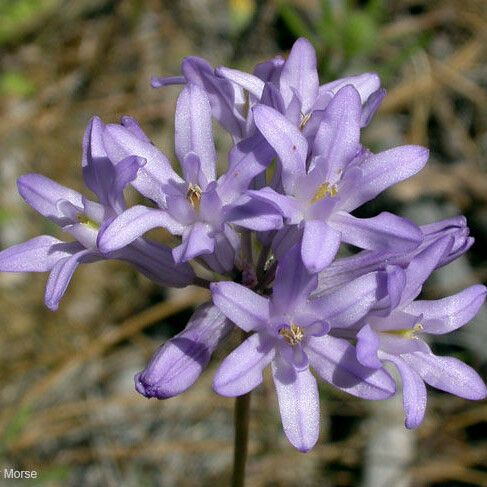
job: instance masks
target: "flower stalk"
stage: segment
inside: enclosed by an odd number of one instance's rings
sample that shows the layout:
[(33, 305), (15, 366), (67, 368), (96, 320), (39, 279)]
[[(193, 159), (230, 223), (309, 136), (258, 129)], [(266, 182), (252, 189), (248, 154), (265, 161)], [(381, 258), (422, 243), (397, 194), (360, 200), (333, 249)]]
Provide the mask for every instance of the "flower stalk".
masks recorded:
[(234, 458), (232, 480), (232, 487), (243, 487), (245, 484), (245, 470), (248, 448), (248, 437), (250, 410), (251, 391), (241, 396), (238, 396), (235, 401), (235, 414), (234, 418), (235, 426), (234, 453)]

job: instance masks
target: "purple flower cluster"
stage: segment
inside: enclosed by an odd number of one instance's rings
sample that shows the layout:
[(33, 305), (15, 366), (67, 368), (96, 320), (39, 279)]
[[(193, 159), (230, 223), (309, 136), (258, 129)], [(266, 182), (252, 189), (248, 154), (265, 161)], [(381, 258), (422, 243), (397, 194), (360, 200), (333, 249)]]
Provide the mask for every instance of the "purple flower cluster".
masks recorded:
[[(485, 399), (487, 388), (477, 373), (456, 358), (435, 356), (428, 345), (425, 336), (448, 333), (468, 323), (480, 309), (487, 292), (486, 287), (476, 284), (453, 296), (433, 301), (417, 299), (430, 273), (465, 253), (473, 243), (463, 216), (421, 226), (387, 211), (369, 219), (352, 216), (353, 211), (392, 185), (419, 172), (428, 160), (426, 148), (405, 145), (375, 154), (360, 144), (360, 130), (368, 124), (385, 95), (376, 74), (368, 73), (319, 85), (314, 48), (304, 39), (297, 40), (286, 60), (278, 57), (257, 66), (252, 74), (222, 67), (215, 69), (202, 59), (190, 56), (181, 63), (182, 76), (153, 79), (153, 87), (182, 84), (175, 115), (175, 150), (183, 175), (176, 173), (166, 156), (153, 145), (134, 119), (125, 116), (119, 124), (106, 124), (93, 117), (84, 136), (82, 167), (86, 186), (97, 196), (97, 203), (36, 173), (22, 176), (17, 183), (24, 201), (76, 239), (68, 243), (43, 235), (0, 252), (0, 272), (49, 272), (45, 301), (49, 309), (56, 309), (78, 264), (116, 258), (129, 262), (150, 279), (164, 286), (182, 287), (193, 284), (211, 288), (212, 301), (199, 307), (181, 333), (166, 342), (135, 380), (137, 390), (146, 397), (169, 398), (188, 389), (204, 370), (217, 346), (237, 325), (247, 337), (219, 366), (212, 385), (218, 394), (234, 397), (250, 392), (263, 381), (263, 370), (270, 364), (284, 429), (289, 441), (300, 451), (309, 451), (319, 436), (319, 397), (316, 376), (344, 391), (369, 400), (387, 399), (396, 393), (396, 383), (384, 365), (395, 366), (401, 379), (407, 428), (415, 428), (423, 421), (426, 405), (426, 384), (471, 400)], [(225, 173), (217, 177), (217, 157), (211, 129), (214, 118), (234, 139)], [(180, 239), (173, 249), (144, 237), (145, 232), (160, 226)], [(130, 184), (151, 204), (127, 207), (122, 191)], [(351, 257), (336, 257), (341, 244), (349, 244), (361, 250)]]

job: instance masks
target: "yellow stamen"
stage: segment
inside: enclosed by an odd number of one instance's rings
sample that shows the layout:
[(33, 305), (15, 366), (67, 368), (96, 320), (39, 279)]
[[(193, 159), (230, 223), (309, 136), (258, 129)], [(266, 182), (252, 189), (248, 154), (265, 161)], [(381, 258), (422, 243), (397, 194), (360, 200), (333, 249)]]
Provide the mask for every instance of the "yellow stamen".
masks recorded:
[(285, 340), (292, 346), (296, 345), (296, 344), (300, 343), (304, 336), (303, 329), (294, 323), (292, 323), (290, 327), (284, 327), (279, 330), (279, 334), (284, 337)]
[(191, 206), (196, 210), (199, 210), (200, 206), (200, 203), (202, 192), (201, 188), (197, 185), (190, 184), (186, 195), (186, 199), (190, 202)]
[(76, 216), (78, 217), (77, 218), (80, 223), (84, 224), (89, 227), (98, 230), (100, 225), (85, 215), (84, 214), (80, 214)]
[(325, 198), (329, 195), (331, 197), (335, 197), (337, 194), (338, 190), (336, 185), (330, 185), (330, 183), (326, 182), (319, 186), (312, 200), (312, 204)]
[(310, 112), (304, 115), (302, 114), (301, 113), (302, 117), (301, 122), (299, 128), (302, 131), (305, 127), (306, 125), (309, 121), (311, 117), (312, 113)]
[(413, 328), (409, 329), (399, 330), (389, 330), (385, 332), (388, 334), (398, 336), (403, 338), (412, 339), (417, 339), (417, 333), (421, 332), (423, 329), (423, 327), (421, 323), (416, 323)]

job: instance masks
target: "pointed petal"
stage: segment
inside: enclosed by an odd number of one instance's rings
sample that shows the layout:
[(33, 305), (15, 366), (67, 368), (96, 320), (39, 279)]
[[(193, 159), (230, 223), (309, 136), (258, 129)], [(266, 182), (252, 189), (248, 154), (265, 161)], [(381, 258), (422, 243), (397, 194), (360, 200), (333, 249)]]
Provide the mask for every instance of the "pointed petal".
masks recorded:
[(389, 312), (398, 307), (401, 300), (402, 294), (406, 284), (406, 273), (401, 267), (397, 266), (387, 266), (386, 269), (388, 279), (387, 284), (387, 292), (390, 299), (390, 303)]
[(51, 271), (46, 285), (45, 296), (45, 303), (48, 308), (53, 311), (58, 309), (59, 303), (65, 293), (74, 272), (80, 263), (94, 262), (103, 258), (100, 254), (89, 249), (87, 250), (83, 250), (71, 256), (60, 259), (54, 266)]
[(201, 222), (196, 222), (184, 230), (182, 238), (182, 243), (178, 246), (174, 248), (172, 252), (175, 263), (187, 262), (201, 255), (209, 254), (213, 252), (215, 247), (215, 239), (209, 234), (213, 231), (210, 226)]
[(193, 152), (188, 152), (184, 157), (181, 163), (184, 178), (187, 182), (191, 184), (200, 186), (201, 189), (205, 190), (208, 184), (208, 181), (206, 177), (201, 168), (201, 162), (199, 156)]
[(151, 143), (151, 141), (147, 135), (143, 131), (141, 127), (137, 121), (133, 117), (129, 116), (121, 116), (121, 125), (131, 132), (134, 136), (141, 140), (146, 142)]
[(286, 219), (288, 224), (298, 224), (302, 219), (302, 213), (298, 202), (295, 198), (281, 194), (269, 187), (265, 187), (258, 190), (249, 190), (244, 193), (252, 198), (252, 199), (265, 202), (271, 205)]
[(133, 181), (134, 181), (140, 168), (146, 164), (146, 160), (136, 156), (132, 156), (118, 162), (113, 168), (114, 176), (112, 184), (108, 191), (107, 200), (108, 205), (117, 213), (124, 211), (126, 206), (123, 192), (127, 185)]
[(341, 240), (341, 234), (325, 223), (318, 220), (309, 220), (304, 223), (304, 228), (301, 252), (302, 261), (309, 272), (314, 273), (318, 273), (333, 261), (338, 251)]
[(230, 81), (215, 75), (214, 70), (204, 59), (192, 56), (184, 59), (181, 66), (182, 71), (187, 81), (200, 87), (205, 91), (209, 99), (213, 115), (225, 129), (229, 131), (235, 139), (240, 139), (243, 135), (242, 131), (245, 124), (245, 120), (239, 113), (235, 105), (235, 91)]
[(406, 276), (406, 285), (403, 291), (401, 299), (401, 304), (408, 304), (418, 296), (424, 283), (429, 277), (434, 270), (438, 267), (444, 256), (448, 254), (453, 244), (453, 238), (448, 236), (438, 240), (427, 247), (415, 256), (411, 261), (405, 270)]
[(281, 114), (275, 110), (264, 105), (258, 105), (253, 108), (254, 121), (257, 127), (264, 137), (277, 153), (281, 161), (283, 170), (283, 183), (287, 194), (292, 194), (297, 178), (305, 175), (308, 145), (306, 140), (302, 135), (298, 128), (291, 123)]
[(130, 156), (137, 156), (146, 159), (146, 163), (133, 182), (133, 186), (145, 196), (160, 204), (164, 204), (161, 196), (161, 192), (169, 192), (170, 188), (178, 183), (184, 183), (178, 174), (173, 170), (169, 161), (164, 154), (153, 145), (147, 141), (136, 136), (129, 130), (123, 126), (110, 124), (106, 128), (103, 133), (104, 144), (110, 159), (115, 163)]
[(403, 360), (399, 357), (381, 352), (380, 353), (381, 359), (390, 361), (396, 366), (401, 377), (402, 383), (403, 404), (405, 413), (405, 426), (409, 429), (415, 429), (422, 423), (425, 413), (427, 401), (427, 391), (424, 382), (418, 374)]
[(219, 394), (223, 396), (232, 397), (240, 396), (252, 390), (262, 383), (263, 378), (262, 374), (263, 370), (271, 361), (275, 353), (274, 343), (275, 339), (266, 334), (256, 333), (247, 339), (237, 348), (227, 356), (217, 371), (214, 378), (213, 385), (214, 390)]
[(422, 239), (422, 234), (419, 228), (413, 223), (406, 219), (387, 212), (382, 212), (378, 216), (371, 218), (357, 218), (344, 212), (335, 213), (329, 223), (342, 234), (342, 241), (358, 247), (364, 249), (372, 250), (379, 249), (387, 250), (392, 249), (397, 253), (412, 250), (420, 244)]
[(279, 55), (270, 60), (256, 65), (253, 74), (265, 82), (271, 82), (275, 84), (278, 84), (282, 69), (283, 65), (285, 64), (285, 60)]
[(253, 95), (258, 99), (261, 98), (264, 87), (264, 83), (261, 79), (254, 75), (234, 69), (229, 68), (222, 66), (215, 70), (215, 74), (228, 80), (238, 85)]
[(20, 177), (17, 181), (18, 190), (23, 199), (33, 208), (41, 214), (60, 226), (73, 222), (64, 215), (56, 203), (61, 200), (66, 200), (75, 206), (79, 208), (83, 207), (81, 194), (75, 191), (61, 185), (46, 177), (39, 174), (28, 174)]
[(372, 329), (367, 323), (357, 334), (357, 345), (356, 343), (357, 358), (360, 363), (366, 367), (376, 369), (381, 368), (382, 364), (377, 355), (380, 344), (379, 336)]
[(60, 259), (66, 258), (83, 249), (83, 247), (77, 243), (65, 243), (51, 236), (43, 235), (13, 246), (0, 252), (0, 272), (49, 272)]
[(461, 327), (468, 323), (478, 312), (485, 300), (487, 292), (487, 288), (482, 285), (474, 285), (452, 296), (437, 300), (431, 301), (422, 300), (414, 301), (403, 310), (414, 315), (423, 315), (421, 322), (424, 332), (435, 334), (443, 334), (448, 333)]
[(360, 125), (361, 105), (360, 96), (353, 86), (348, 85), (339, 90), (330, 102), (326, 108), (314, 142), (313, 153), (320, 156), (324, 162), (320, 168), (321, 181), (333, 181), (353, 158), (357, 153), (360, 147)]
[(229, 205), (225, 210), (225, 220), (239, 226), (257, 231), (263, 231), (276, 230), (282, 228), (283, 224), (283, 219), (279, 211), (272, 205), (259, 199), (251, 199), (246, 196), (236, 201), (234, 205)]
[(199, 157), (201, 164), (201, 169), (208, 182), (216, 180), (216, 153), (213, 139), (211, 109), (208, 98), (204, 90), (198, 86), (193, 84), (187, 84), (178, 97), (176, 108), (175, 123), (175, 146), (176, 154), (181, 163), (184, 164), (185, 156), (190, 152), (194, 153)]
[(450, 357), (440, 357), (431, 353), (419, 352), (409, 353), (401, 356), (409, 366), (415, 370), (427, 384), (439, 389), (469, 400), (481, 400), (487, 398), (487, 389), (485, 384), (479, 375), (470, 367), (456, 358)]
[(226, 316), (238, 326), (248, 332), (265, 327), (269, 319), (269, 300), (266, 298), (257, 294), (244, 286), (231, 282), (220, 282), (211, 284), (211, 289), (213, 302), (222, 312)]
[[(416, 352), (423, 352), (430, 353), (430, 347), (420, 338), (408, 338), (385, 333), (381, 333), (380, 336), (380, 349), (387, 353), (395, 355), (401, 355)], [(399, 330), (404, 332), (404, 329)], [(392, 322), (393, 317), (391, 317)]]
[(266, 83), (263, 90), (262, 95), (260, 102), (261, 103), (268, 106), (273, 108), (279, 112), (284, 114), (286, 110), (285, 107), (284, 101), (280, 92), (275, 84), (270, 83)]
[(381, 88), (380, 88), (369, 96), (363, 107), (360, 124), (361, 124), (361, 127), (365, 127), (368, 125), (381, 104), (386, 95), (386, 90)]
[[(229, 273), (234, 267), (236, 254), (238, 253), (240, 244), (239, 237), (231, 227), (226, 224), (223, 232), (219, 232), (214, 235), (215, 243), (215, 248), (213, 254), (211, 254), (211, 260), (213, 262), (217, 263), (215, 268), (211, 263), (210, 265), (217, 273)], [(210, 255), (205, 255), (206, 262), (211, 262), (208, 259)]]
[(304, 114), (308, 113), (311, 109), (318, 94), (319, 84), (317, 69), (316, 53), (310, 42), (304, 38), (300, 38), (294, 44), (282, 70), (280, 81), (280, 88), (287, 106), (293, 95), (293, 88), (298, 92), (303, 104), (302, 110)]
[(333, 328), (341, 328), (350, 327), (364, 317), (377, 300), (376, 296), (378, 283), (378, 273), (372, 272), (351, 281), (351, 282), (325, 293), (320, 293), (315, 297), (311, 299), (310, 303), (317, 315), (329, 322)]
[(319, 91), (320, 94), (330, 91), (334, 94), (343, 87), (347, 85), (352, 85), (359, 93), (363, 104), (368, 100), (370, 96), (380, 88), (380, 77), (375, 73), (364, 73), (359, 75), (343, 78), (320, 86)]
[(407, 146), (397, 147), (368, 157), (360, 166), (363, 173), (362, 179), (353, 192), (349, 193), (349, 198), (345, 200), (342, 208), (346, 211), (350, 211), (373, 199), (389, 187), (412, 176), (421, 170), (425, 165), (429, 156), (429, 152), (425, 147), (411, 145), (413, 146)]
[(272, 240), (271, 245), (275, 258), (278, 260), (282, 259), (289, 250), (294, 246), (300, 243), (302, 239), (302, 229), (297, 225), (293, 225), (291, 226), (285, 226), (281, 229), (276, 232)]
[(105, 125), (99, 117), (93, 117), (90, 121), (85, 132), (83, 140), (83, 151), (82, 162), (83, 176), (86, 186), (96, 194), (101, 204), (105, 205), (108, 204), (108, 196), (110, 192), (110, 188), (113, 182), (114, 174), (113, 164), (108, 157), (104, 146), (103, 137), (103, 133), (105, 129)]
[(321, 337), (309, 337), (306, 347), (306, 351), (312, 368), (316, 371), (321, 378), (342, 390), (356, 396), (371, 400), (386, 399), (393, 395), (395, 391), (395, 382), (384, 369), (373, 369), (365, 367), (357, 361), (355, 348), (345, 340), (326, 335)]
[(109, 226), (99, 233), (98, 240), (98, 248), (104, 253), (113, 251), (121, 248), (129, 244), (141, 236), (149, 230), (160, 227), (166, 228), (172, 233), (179, 234), (183, 233), (184, 228), (167, 213), (161, 210), (150, 208), (140, 205), (136, 205), (123, 212), (113, 220)]
[(297, 311), (306, 301), (311, 292), (316, 289), (317, 281), (317, 276), (312, 274), (306, 270), (302, 263), (299, 246), (294, 246), (279, 262), (277, 269), (273, 287), (272, 304), (274, 310), (274, 314), (284, 314), (289, 310)]
[(160, 285), (179, 288), (184, 287), (193, 283), (195, 275), (190, 265), (186, 263), (180, 264), (175, 264), (172, 254), (172, 248), (143, 239), (138, 239), (131, 244), (117, 251), (109, 253), (109, 257), (126, 261), (136, 266), (136, 268), (152, 281)]
[(263, 172), (271, 162), (275, 155), (274, 151), (259, 132), (235, 145), (229, 153), (229, 170), (218, 180), (218, 191), (223, 201), (227, 203), (234, 200), (242, 194), (249, 186), (254, 177)]
[(278, 399), (280, 413), (284, 431), (291, 444), (301, 452), (308, 452), (318, 441), (320, 426), (319, 421), (320, 417), (319, 394), (316, 380), (308, 368), (298, 371), (279, 357), (275, 357), (272, 363), (273, 377)]
[(166, 86), (177, 85), (185, 84), (186, 80), (184, 76), (159, 77), (153, 76), (151, 79), (151, 84), (152, 88), (157, 88), (155, 89), (161, 88)]
[(206, 303), (196, 309), (184, 330), (166, 342), (155, 354), (146, 368), (135, 376), (135, 383), (137, 391), (146, 397), (155, 397), (159, 399), (166, 399), (181, 394), (194, 384), (208, 364), (213, 352), (218, 345), (228, 334), (231, 330), (232, 326), (222, 313), (213, 305)]

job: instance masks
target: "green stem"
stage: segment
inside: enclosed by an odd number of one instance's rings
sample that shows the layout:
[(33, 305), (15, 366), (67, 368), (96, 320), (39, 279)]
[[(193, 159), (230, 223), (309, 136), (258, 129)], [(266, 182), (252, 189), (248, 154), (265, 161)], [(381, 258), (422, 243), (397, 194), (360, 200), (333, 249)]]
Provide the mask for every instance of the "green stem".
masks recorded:
[(245, 468), (247, 455), (249, 419), (249, 415), (251, 392), (236, 398), (235, 407), (235, 431), (234, 454), (234, 460), (232, 482), (232, 487), (243, 487), (245, 483)]

